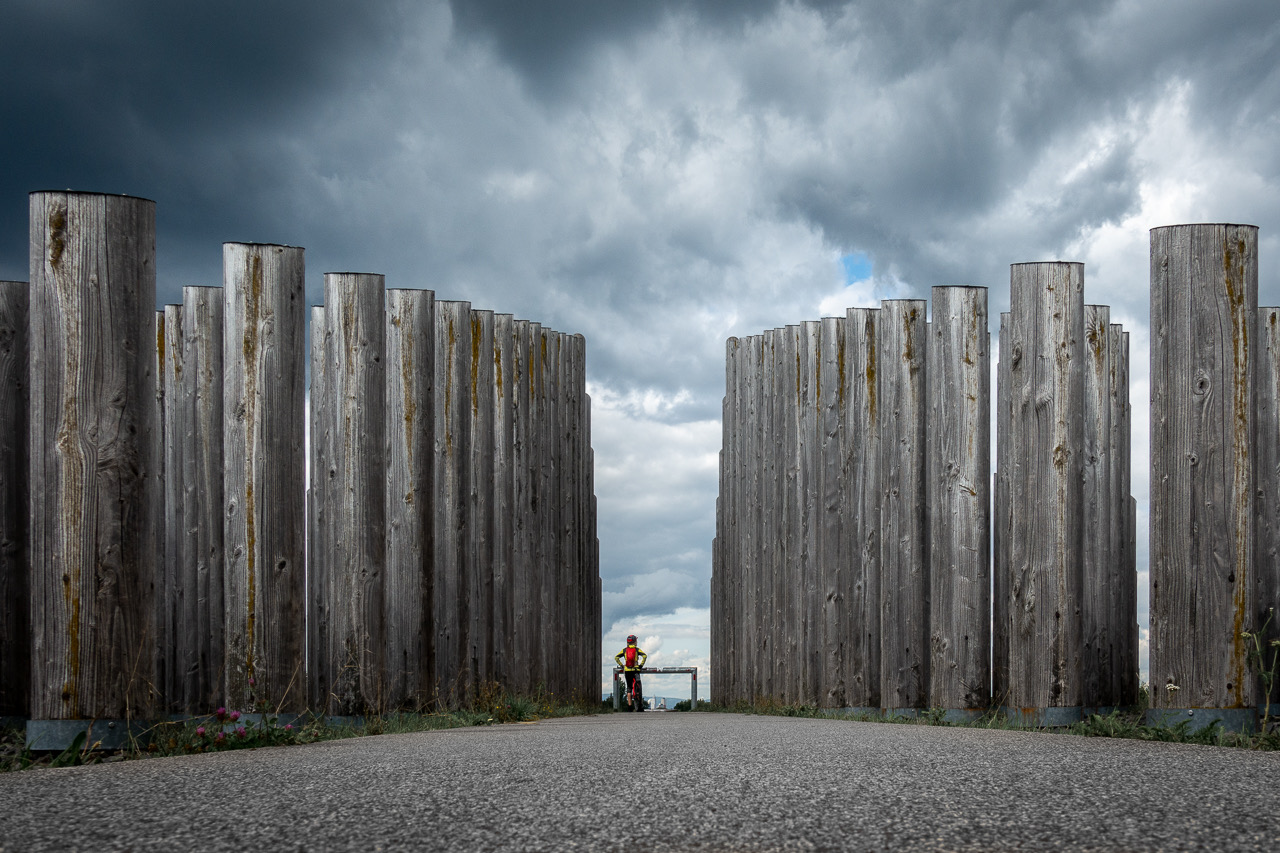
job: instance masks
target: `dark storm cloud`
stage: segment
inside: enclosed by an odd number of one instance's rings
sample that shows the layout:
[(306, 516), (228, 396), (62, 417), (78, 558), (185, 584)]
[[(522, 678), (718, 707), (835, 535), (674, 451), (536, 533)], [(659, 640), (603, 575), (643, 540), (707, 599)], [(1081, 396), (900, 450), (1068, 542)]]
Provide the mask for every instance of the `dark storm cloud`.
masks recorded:
[(19, 244), (26, 232), (26, 194), (35, 189), (63, 188), (126, 193), (157, 199), (177, 240), (185, 230), (214, 231), (206, 240), (251, 239), (227, 231), (262, 229), (281, 242), (300, 238), (261, 215), (261, 198), (278, 190), (292, 172), (289, 147), (279, 144), (293, 126), (320, 107), (339, 83), (361, 73), (373, 45), (384, 39), (394, 22), (390, 3), (266, 2), (174, 3), (165, 0), (125, 3), (19, 0), (6, 8), (0, 40), (5, 58), (4, 85), (0, 87), (0, 160), (6, 166), (0, 174), (0, 256), (22, 258)]

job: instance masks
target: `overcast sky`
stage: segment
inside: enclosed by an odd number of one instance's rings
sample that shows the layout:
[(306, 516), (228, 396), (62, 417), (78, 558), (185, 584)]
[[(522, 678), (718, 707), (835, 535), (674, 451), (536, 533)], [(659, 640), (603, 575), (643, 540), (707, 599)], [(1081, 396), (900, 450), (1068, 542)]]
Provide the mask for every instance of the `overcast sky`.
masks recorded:
[[(142, 195), (157, 201), (159, 300), (177, 302), (183, 285), (220, 283), (222, 241), (278, 242), (306, 246), (308, 299), (318, 304), (325, 270), (384, 272), (389, 287), (420, 287), (587, 337), (608, 655), (634, 629), (659, 665), (708, 665), (708, 602), (726, 339), (952, 284), (989, 285), (993, 334), (1008, 303), (1009, 263), (1059, 259), (1085, 262), (1086, 301), (1105, 303), (1132, 334), (1133, 484), (1139, 504), (1140, 622), (1146, 624), (1148, 229), (1183, 222), (1242, 222), (1261, 226), (1261, 303), (1280, 302), (1275, 262), (1280, 216), (1280, 6), (1272, 0), (1073, 2), (681, 2), (677, 0), (378, 2), (7, 0), (0, 14), (0, 279), (27, 279), (27, 192), (63, 188)], [(688, 695), (684, 680), (649, 688), (651, 694)]]

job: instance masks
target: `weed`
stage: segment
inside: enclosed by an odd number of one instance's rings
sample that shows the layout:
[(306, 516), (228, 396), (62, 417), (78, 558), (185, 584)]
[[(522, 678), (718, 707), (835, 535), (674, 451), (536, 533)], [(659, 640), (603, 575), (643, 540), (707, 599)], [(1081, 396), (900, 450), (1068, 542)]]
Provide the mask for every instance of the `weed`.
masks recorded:
[(1263, 698), (1263, 711), (1260, 730), (1264, 735), (1272, 729), (1271, 714), (1272, 697), (1277, 677), (1280, 673), (1280, 639), (1269, 639), (1269, 628), (1276, 612), (1274, 608), (1269, 608), (1267, 617), (1260, 629), (1255, 632), (1242, 632), (1241, 636), (1248, 642), (1247, 655), (1249, 667), (1257, 672), (1262, 684)]

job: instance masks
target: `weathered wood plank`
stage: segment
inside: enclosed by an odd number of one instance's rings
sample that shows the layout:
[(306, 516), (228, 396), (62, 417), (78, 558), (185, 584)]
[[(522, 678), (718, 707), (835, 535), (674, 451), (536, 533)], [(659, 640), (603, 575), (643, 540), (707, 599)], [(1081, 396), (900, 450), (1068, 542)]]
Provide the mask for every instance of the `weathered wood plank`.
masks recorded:
[(1082, 433), (1083, 357), (1083, 265), (1068, 263), (1014, 264), (1011, 269), (1010, 414), (1009, 454), (1017, 470), (1009, 472), (1009, 510), (1009, 698), (1010, 708), (1028, 722), (1066, 722), (1079, 717), (1080, 703)]
[(467, 583), (469, 579), (468, 522), (469, 449), (471, 409), (470, 392), (470, 360), (471, 356), (470, 303), (437, 300), (435, 321), (434, 440), (433, 478), (435, 491), (433, 534), (433, 622), (436, 635), (436, 685), (439, 701), (451, 706), (463, 700), (469, 687), (467, 680), (469, 665), (465, 631), (469, 623)]
[(163, 461), (162, 563), (157, 572), (156, 594), (161, 603), (158, 609), (159, 658), (162, 663), (161, 683), (166, 711), (182, 713), (200, 711), (199, 690), (199, 661), (198, 636), (191, 628), (197, 623), (199, 599), (196, 590), (196, 573), (185, 552), (185, 493), (183, 477), (183, 463), (188, 451), (185, 442), (188, 429), (187, 412), (182, 391), (184, 376), (182, 335), (182, 305), (167, 305), (158, 316), (158, 351), (161, 397), (160, 413)]
[(305, 304), (303, 249), (289, 246), (224, 243), (224, 395), (226, 654), (226, 702), (233, 707), (300, 713), (306, 705), (303, 664), (304, 644), (304, 509), (303, 418)]
[(973, 714), (985, 710), (990, 703), (990, 411), (990, 369), (986, 287), (933, 287), (926, 387), (928, 391), (926, 473), (928, 520), (931, 648), (929, 706)]
[(512, 339), (511, 401), (512, 409), (512, 442), (511, 446), (513, 539), (511, 571), (513, 635), (518, 665), (512, 670), (509, 683), (514, 691), (527, 694), (534, 687), (533, 651), (536, 647), (534, 588), (534, 542), (530, 513), (533, 497), (531, 450), (532, 365), (531, 360), (533, 332), (529, 320), (517, 320), (513, 322)]
[(333, 418), (329, 445), (331, 478), (325, 500), (326, 518), (333, 547), (328, 559), (328, 665), (333, 673), (326, 712), (336, 715), (378, 713), (386, 711), (384, 577), (386, 565), (386, 413), (385, 280), (382, 275), (357, 273), (326, 273), (324, 278), (326, 331), (324, 391), (329, 398), (320, 411)]
[(879, 428), (880, 432), (881, 544), (881, 705), (889, 712), (924, 708), (928, 699), (929, 635), (928, 621), (929, 567), (925, 502), (924, 453), (925, 449), (927, 344), (926, 307), (924, 300), (887, 300), (882, 303), (877, 331)]
[(820, 321), (806, 321), (800, 325), (800, 418), (798, 492), (801, 526), (799, 573), (801, 601), (799, 635), (801, 659), (799, 702), (816, 706), (824, 692), (821, 681), (822, 659), (821, 652), (823, 620), (819, 578), (819, 551), (821, 513), (819, 503), (822, 494), (821, 475), (821, 448), (818, 391), (820, 380)]
[(465, 335), (469, 349), (466, 396), (470, 409), (468, 445), (470, 452), (467, 487), (467, 539), (463, 547), (468, 554), (466, 587), (468, 596), (466, 629), (469, 683), (475, 688), (491, 680), (492, 665), (493, 561), (493, 512), (494, 472), (493, 455), (494, 429), (492, 388), (494, 377), (493, 346), (494, 316), (492, 311), (472, 309)]
[[(1255, 334), (1258, 372), (1255, 393), (1255, 479), (1257, 502), (1255, 561), (1256, 571), (1255, 622), (1258, 631), (1270, 619), (1269, 628), (1262, 638), (1263, 646), (1280, 639), (1280, 307), (1259, 307)], [(1273, 685), (1269, 697), (1260, 676), (1256, 686), (1258, 707), (1265, 709), (1269, 698), (1272, 709), (1280, 705), (1280, 685)]]
[(28, 516), (28, 422), (30, 399), (28, 373), (28, 330), (29, 286), (27, 282), (0, 281), (0, 717), (27, 717), (29, 709), (30, 654), (27, 532)]
[(843, 463), (847, 508), (849, 572), (845, 587), (849, 648), (845, 656), (846, 703), (852, 708), (880, 708), (881, 613), (880, 608), (881, 572), (881, 493), (878, 473), (880, 469), (880, 406), (878, 392), (879, 356), (877, 327), (880, 309), (849, 308), (845, 320), (845, 397)]
[(492, 679), (511, 690), (513, 666), (518, 665), (519, 652), (514, 641), (512, 565), (513, 559), (514, 466), (513, 461), (513, 392), (515, 385), (512, 374), (514, 341), (514, 317), (509, 314), (495, 314), (492, 347), (493, 374), (492, 391), (493, 423), (493, 543), (492, 566), (493, 601), (492, 610), (493, 662)]
[(1111, 416), (1109, 458), (1112, 492), (1111, 539), (1114, 549), (1108, 569), (1110, 575), (1107, 586), (1113, 591), (1110, 601), (1112, 691), (1118, 706), (1130, 707), (1138, 702), (1139, 666), (1135, 524), (1131, 486), (1131, 406), (1129, 400), (1129, 335), (1116, 323), (1108, 329), (1111, 367), (1110, 396)]
[(784, 703), (793, 704), (801, 700), (803, 681), (803, 632), (804, 607), (803, 584), (799, 557), (803, 542), (802, 489), (802, 427), (803, 389), (801, 359), (801, 329), (799, 325), (788, 325), (783, 329), (784, 370), (782, 381), (783, 399), (787, 401), (783, 427), (783, 466), (784, 475), (782, 515), (783, 519), (784, 553), (782, 571), (784, 587), (783, 629), (780, 649), (783, 666), (780, 698)]
[(42, 484), (30, 493), (30, 623), (32, 634), (31, 715), (35, 720), (150, 717), (153, 707), (155, 545), (157, 541), (151, 502), (157, 493), (155, 439), (155, 278), (154, 203), (145, 199), (65, 192), (30, 194), (30, 379), (29, 482)]
[(387, 487), (386, 491), (387, 565), (384, 588), (385, 598), (388, 695), (390, 705), (418, 710), (427, 708), (433, 696), (434, 667), (432, 661), (432, 574), (433, 451), (434, 293), (428, 290), (392, 289), (387, 291), (386, 347), (387, 353)]
[(328, 706), (333, 676), (329, 660), (329, 565), (333, 546), (325, 503), (328, 491), (332, 464), (330, 442), (333, 419), (326, 409), (332, 398), (325, 388), (327, 332), (324, 305), (310, 307), (309, 360), (310, 364), (309, 409), (309, 453), (307, 565), (306, 574), (308, 707), (321, 714)]
[(820, 644), (820, 706), (836, 708), (847, 706), (845, 683), (846, 668), (845, 659), (850, 644), (846, 589), (849, 570), (847, 520), (852, 514), (847, 507), (844, 463), (845, 349), (845, 318), (826, 317), (821, 320), (818, 382), (816, 393), (819, 417), (819, 436), (820, 482), (817, 563), (821, 613)]
[(999, 355), (997, 372), (996, 445), (997, 460), (994, 491), (992, 613), (992, 682), (993, 704), (1009, 707), (1009, 628), (1011, 616), (1009, 593), (1011, 519), (1009, 515), (1008, 481), (1015, 467), (1010, 456), (1012, 381), (1010, 366), (1012, 355), (1012, 319), (1008, 311), (1000, 314)]
[(1082, 593), (1081, 700), (1086, 713), (1108, 713), (1118, 704), (1112, 649), (1115, 641), (1112, 604), (1117, 592), (1113, 585), (1117, 577), (1113, 569), (1119, 543), (1113, 539), (1112, 519), (1123, 519), (1124, 508), (1116, 503), (1112, 480), (1111, 451), (1113, 406), (1111, 396), (1112, 372), (1110, 341), (1110, 315), (1108, 306), (1084, 305), (1083, 371), (1084, 375), (1082, 466)]
[(1153, 709), (1212, 708), (1252, 708), (1256, 703), (1255, 679), (1248, 674), (1243, 632), (1252, 628), (1254, 595), (1253, 409), (1257, 281), (1257, 227), (1211, 224), (1160, 227), (1151, 231), (1151, 428), (1151, 614), (1150, 659), (1151, 700)]
[(182, 330), (183, 366), (181, 389), (185, 427), (183, 438), (184, 454), (181, 463), (183, 556), (194, 575), (192, 589), (195, 598), (194, 621), (186, 629), (193, 632), (197, 673), (192, 700), (194, 709), (206, 711), (217, 706), (222, 696), (225, 653), (224, 561), (222, 509), (224, 505), (223, 470), (223, 334), (224, 303), (221, 287), (187, 286), (183, 288)]

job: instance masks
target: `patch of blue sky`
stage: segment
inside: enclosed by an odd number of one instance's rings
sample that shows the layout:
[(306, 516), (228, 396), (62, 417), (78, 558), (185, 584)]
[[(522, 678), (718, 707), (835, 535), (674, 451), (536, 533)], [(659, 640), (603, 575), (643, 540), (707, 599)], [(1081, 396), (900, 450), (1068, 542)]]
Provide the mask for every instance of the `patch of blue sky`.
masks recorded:
[(840, 261), (844, 273), (846, 286), (870, 278), (872, 271), (872, 261), (865, 253), (855, 252), (841, 256)]

